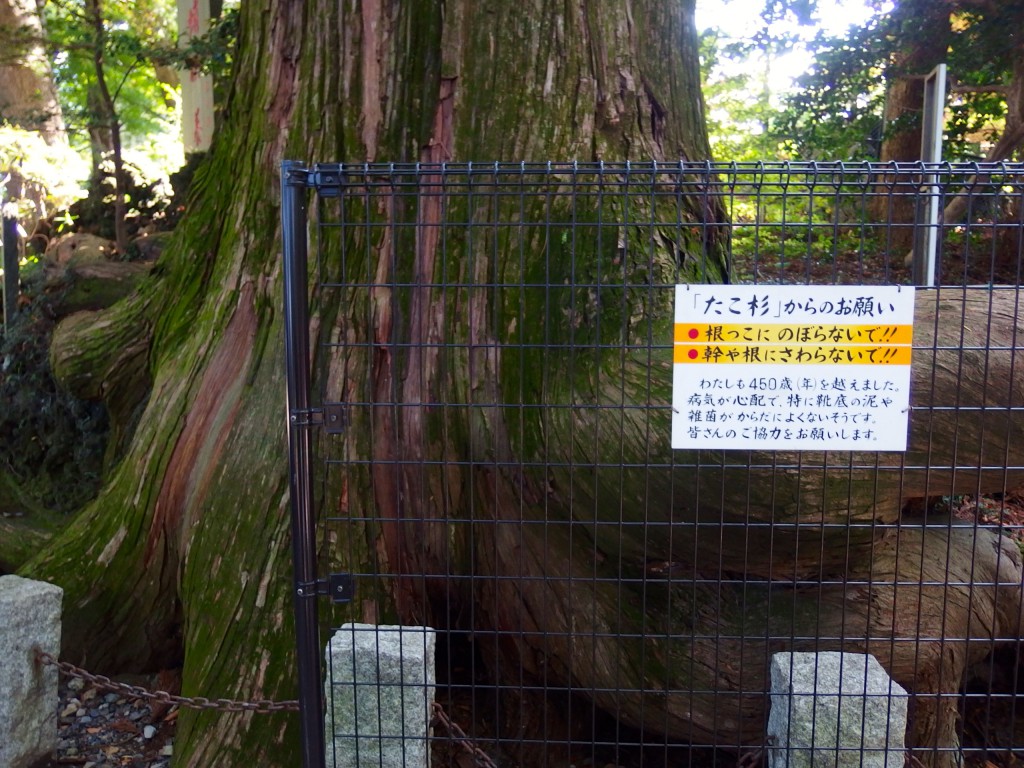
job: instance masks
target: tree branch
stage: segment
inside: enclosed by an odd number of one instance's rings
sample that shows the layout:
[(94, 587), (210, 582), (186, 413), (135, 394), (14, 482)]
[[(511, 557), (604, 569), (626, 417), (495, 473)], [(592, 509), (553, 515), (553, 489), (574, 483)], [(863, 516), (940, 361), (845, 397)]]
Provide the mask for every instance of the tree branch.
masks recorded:
[(143, 60), (141, 56), (136, 56), (136, 58), (126, 70), (120, 82), (115, 89), (112, 95), (112, 102), (116, 103), (120, 93), (128, 78), (136, 66)]
[(949, 89), (951, 93), (997, 93), (1005, 96), (1009, 94), (1010, 89), (1007, 85), (989, 84), (981, 84), (977, 85), (969, 84), (956, 83), (951, 85)]

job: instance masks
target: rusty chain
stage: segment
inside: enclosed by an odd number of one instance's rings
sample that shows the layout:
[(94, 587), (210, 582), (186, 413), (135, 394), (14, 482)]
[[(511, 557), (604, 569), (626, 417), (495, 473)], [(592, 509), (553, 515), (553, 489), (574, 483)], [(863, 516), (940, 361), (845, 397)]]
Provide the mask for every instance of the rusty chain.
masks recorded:
[[(100, 689), (119, 693), (130, 698), (160, 702), (200, 710), (216, 710), (234, 712), (251, 712), (264, 714), (299, 710), (298, 700), (272, 701), (266, 700), (244, 701), (175, 695), (165, 691), (153, 691), (142, 687), (114, 681), (107, 676), (95, 674), (67, 662), (61, 662), (45, 651), (37, 650), (36, 655), (40, 663), (55, 666), (62, 674), (85, 681)], [(457, 745), (472, 756), (479, 768), (497, 768), (497, 766), (483, 750), (476, 746), (459, 725), (450, 718), (440, 704), (435, 702), (432, 706), (433, 714), (431, 725), (440, 725), (447, 731)]]
[(451, 719), (439, 703), (433, 702), (433, 716), (431, 725), (441, 725), (446, 729), (454, 742), (473, 757), (474, 761), (479, 768), (497, 768), (497, 766), (489, 756), (469, 738), (459, 725)]
[(92, 673), (67, 662), (59, 661), (46, 652), (38, 651), (37, 656), (42, 663), (56, 666), (60, 672), (68, 676), (84, 680), (101, 689), (120, 693), (131, 698), (155, 701), (201, 710), (219, 710), (233, 712), (251, 712), (263, 714), (299, 710), (298, 700), (274, 701), (265, 700), (253, 701), (241, 701), (225, 699), (209, 699), (205, 697), (188, 697), (174, 694), (164, 691), (152, 691), (145, 688), (114, 681), (108, 677)]

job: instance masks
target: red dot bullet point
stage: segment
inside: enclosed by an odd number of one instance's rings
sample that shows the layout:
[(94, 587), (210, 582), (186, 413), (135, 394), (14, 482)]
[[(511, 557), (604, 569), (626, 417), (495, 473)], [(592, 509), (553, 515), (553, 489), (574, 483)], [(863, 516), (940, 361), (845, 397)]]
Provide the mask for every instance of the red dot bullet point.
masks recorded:
[(698, 353), (696, 349), (690, 349), (688, 352), (688, 356), (692, 361), (692, 359), (696, 359), (698, 355)]
[(695, 328), (691, 328), (688, 333), (690, 339), (695, 339), (698, 337), (699, 333), (697, 329)]

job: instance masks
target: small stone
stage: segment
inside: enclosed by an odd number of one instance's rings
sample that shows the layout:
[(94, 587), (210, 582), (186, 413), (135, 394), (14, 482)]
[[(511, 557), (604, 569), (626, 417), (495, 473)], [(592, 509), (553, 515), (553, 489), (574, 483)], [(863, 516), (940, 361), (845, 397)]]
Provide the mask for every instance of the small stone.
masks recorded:
[(82, 694), (81, 699), (84, 703), (90, 701), (98, 695), (97, 690), (93, 688), (86, 691)]
[(75, 714), (76, 718), (84, 718), (89, 713), (86, 709), (82, 707), (77, 707)]
[(129, 716), (131, 720), (136, 721), (143, 718), (146, 712), (139, 710), (133, 710)]
[(143, 730), (143, 738), (147, 740), (152, 739), (156, 733), (157, 729), (152, 725), (146, 725)]
[(78, 692), (82, 691), (85, 687), (85, 681), (80, 678), (72, 678), (68, 683), (68, 688), (74, 692)]
[(161, 750), (159, 754), (164, 757), (169, 757), (173, 755), (173, 744), (166, 744)]
[(119, 695), (115, 693), (111, 692), (104, 695), (104, 701), (109, 704), (113, 704), (119, 700)]
[(60, 718), (69, 717), (79, 710), (80, 702), (76, 699), (71, 699), (60, 713)]
[(87, 714), (87, 715), (83, 716), (78, 719), (78, 722), (84, 725), (89, 724), (93, 721), (93, 716)]

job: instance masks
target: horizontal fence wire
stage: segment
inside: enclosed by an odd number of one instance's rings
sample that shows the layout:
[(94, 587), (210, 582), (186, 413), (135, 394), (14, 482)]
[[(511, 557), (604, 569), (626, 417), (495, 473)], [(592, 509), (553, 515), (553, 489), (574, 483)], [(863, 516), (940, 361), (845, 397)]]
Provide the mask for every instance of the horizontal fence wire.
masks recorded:
[[(340, 408), (344, 427), (317, 434), (315, 475), (322, 571), (353, 574), (354, 599), (327, 611), (332, 635), (347, 621), (428, 626), (438, 629), (435, 700), (495, 765), (754, 765), (769, 754), (770, 666), (776, 652), (872, 653), (911, 696), (906, 758), (927, 765), (1013, 765), (1024, 753), (1024, 714), (1017, 705), (1024, 506), (1024, 397), (1018, 328), (1024, 200), (1024, 166), (1016, 164), (648, 163), (379, 164), (318, 164), (304, 170), (314, 199), (310, 214), (315, 408)], [(916, 290), (907, 451), (791, 450), (767, 440), (756, 450), (671, 449), (674, 291), (677, 284), (863, 286), (912, 287), (912, 262), (924, 228), (933, 231), (937, 288)], [(459, 738), (436, 729), (429, 751), (434, 766), (472, 765)], [(939, 214), (930, 224), (920, 217), (928, 204)], [(755, 365), (735, 373), (756, 382)]]

